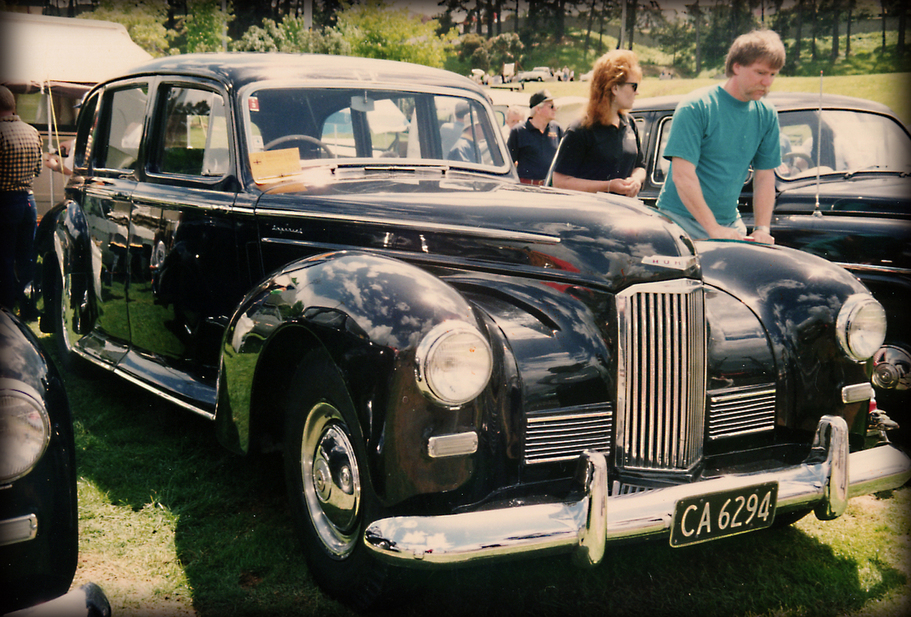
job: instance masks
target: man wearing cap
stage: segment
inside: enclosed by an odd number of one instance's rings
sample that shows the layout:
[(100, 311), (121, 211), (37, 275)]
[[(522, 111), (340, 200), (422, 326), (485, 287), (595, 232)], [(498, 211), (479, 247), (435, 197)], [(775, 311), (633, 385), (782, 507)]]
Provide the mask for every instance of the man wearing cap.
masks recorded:
[(520, 179), (525, 184), (541, 185), (546, 177), (563, 134), (563, 130), (555, 120), (555, 108), (552, 96), (547, 90), (542, 90), (530, 96), (530, 117), (523, 123), (517, 124), (510, 132), (507, 143), (511, 158), (515, 162)]

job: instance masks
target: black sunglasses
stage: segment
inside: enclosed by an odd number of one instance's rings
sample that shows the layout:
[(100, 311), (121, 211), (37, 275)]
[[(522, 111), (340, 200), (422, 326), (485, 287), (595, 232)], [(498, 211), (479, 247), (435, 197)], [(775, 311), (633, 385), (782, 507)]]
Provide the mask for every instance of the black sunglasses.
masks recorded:
[(633, 91), (637, 91), (638, 89), (638, 85), (640, 85), (636, 82), (626, 82), (626, 83), (622, 85), (628, 85), (632, 86)]

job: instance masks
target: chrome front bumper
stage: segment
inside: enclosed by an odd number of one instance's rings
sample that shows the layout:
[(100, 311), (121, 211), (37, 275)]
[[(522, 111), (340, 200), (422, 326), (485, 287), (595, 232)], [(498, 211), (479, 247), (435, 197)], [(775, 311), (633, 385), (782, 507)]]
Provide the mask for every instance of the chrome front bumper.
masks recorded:
[(777, 511), (811, 508), (823, 520), (836, 518), (844, 512), (849, 498), (902, 486), (911, 476), (911, 458), (890, 443), (850, 455), (848, 447), (848, 426), (841, 417), (824, 416), (818, 425), (811, 455), (803, 463), (770, 472), (728, 475), (687, 484), (609, 498), (607, 462), (602, 454), (594, 452), (583, 453), (579, 463), (584, 479), (584, 493), (578, 501), (520, 506), (448, 515), (394, 517), (375, 521), (365, 532), (364, 544), (380, 558), (402, 566), (427, 567), (513, 557), (521, 554), (570, 552), (581, 565), (594, 565), (602, 561), (607, 543), (669, 536), (676, 502), (681, 499), (768, 482), (778, 482)]

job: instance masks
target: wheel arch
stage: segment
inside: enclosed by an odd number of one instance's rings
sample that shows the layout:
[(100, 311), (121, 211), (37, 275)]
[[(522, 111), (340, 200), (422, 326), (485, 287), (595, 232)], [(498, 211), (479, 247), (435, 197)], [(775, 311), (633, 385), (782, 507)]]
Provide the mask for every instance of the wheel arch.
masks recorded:
[[(70, 297), (80, 299), (72, 308), (79, 313), (74, 323), (79, 324), (78, 333), (85, 333), (91, 330), (96, 316), (92, 261), (92, 246), (88, 223), (80, 205), (72, 200), (67, 200), (44, 217), (36, 237), (36, 244), (40, 263), (35, 267), (41, 278), (41, 292), (44, 298), (45, 312), (49, 312), (49, 307), (61, 302), (55, 295), (54, 277), (69, 277)], [(49, 331), (57, 328), (46, 326), (47, 320), (42, 319), (42, 331)]]
[(215, 427), (222, 444), (239, 454), (274, 449), (282, 440), (283, 421), (279, 398), (305, 357), (316, 350), (339, 371), (352, 399), (360, 429), (368, 442), (380, 436), (395, 372), (403, 366), (396, 359), (409, 354), (432, 327), (449, 319), (475, 320), (472, 307), (453, 287), (416, 266), (387, 257), (357, 252), (340, 252), (317, 256), (288, 265), (252, 290), (231, 319), (223, 344)]

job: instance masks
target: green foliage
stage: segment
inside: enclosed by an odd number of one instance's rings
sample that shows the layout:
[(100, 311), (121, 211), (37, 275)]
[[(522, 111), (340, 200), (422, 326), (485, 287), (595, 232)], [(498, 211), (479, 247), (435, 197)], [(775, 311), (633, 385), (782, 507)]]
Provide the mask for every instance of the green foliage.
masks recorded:
[(467, 33), (458, 38), (456, 47), (457, 51), (454, 61), (447, 64), (448, 69), (461, 73), (467, 73), (472, 69), (480, 69), (493, 74), (499, 74), (504, 63), (523, 63), (523, 52), (525, 47), (519, 35), (514, 32), (507, 32), (488, 39), (475, 33)]
[(438, 36), (436, 30), (439, 23), (434, 20), (426, 20), (405, 8), (395, 8), (380, 0), (368, 0), (366, 4), (360, 4), (347, 9), (338, 14), (338, 29), (342, 36), (351, 46), (351, 53), (356, 56), (404, 61), (442, 68), (446, 58), (446, 48), (455, 38), (455, 31), (450, 31)]
[(494, 37), (488, 41), (487, 48), (491, 66), (495, 71), (493, 72), (499, 72), (500, 67), (505, 63), (521, 62), (524, 45), (518, 34), (511, 32), (507, 32)]
[[(459, 60), (463, 62), (469, 62), (474, 55), (477, 49), (486, 47), (486, 39), (480, 35), (473, 33), (467, 33), (460, 37), (457, 49)], [(479, 67), (471, 67), (474, 68), (481, 68)]]
[(164, 24), (167, 20), (168, 12), (168, 5), (167, 0), (137, 0), (131, 3), (126, 3), (115, 0), (101, 0), (96, 9), (79, 15), (80, 18), (109, 21), (122, 24), (126, 29), (133, 41), (154, 56), (159, 57), (170, 53), (170, 42), (178, 34), (173, 30), (167, 29)]
[(227, 4), (226, 12), (222, 11), (221, 0), (191, 0), (187, 3), (188, 13), (182, 20), (186, 38), (186, 49), (187, 53), (221, 51), (227, 46), (225, 32), (233, 10), (230, 3)]
[(284, 16), (281, 25), (270, 19), (264, 20), (262, 28), (254, 26), (247, 30), (241, 40), (232, 43), (232, 50), (239, 51), (302, 53), (317, 53), (339, 55), (351, 55), (351, 46), (336, 29), (328, 29), (323, 32), (306, 30), (303, 17)]

